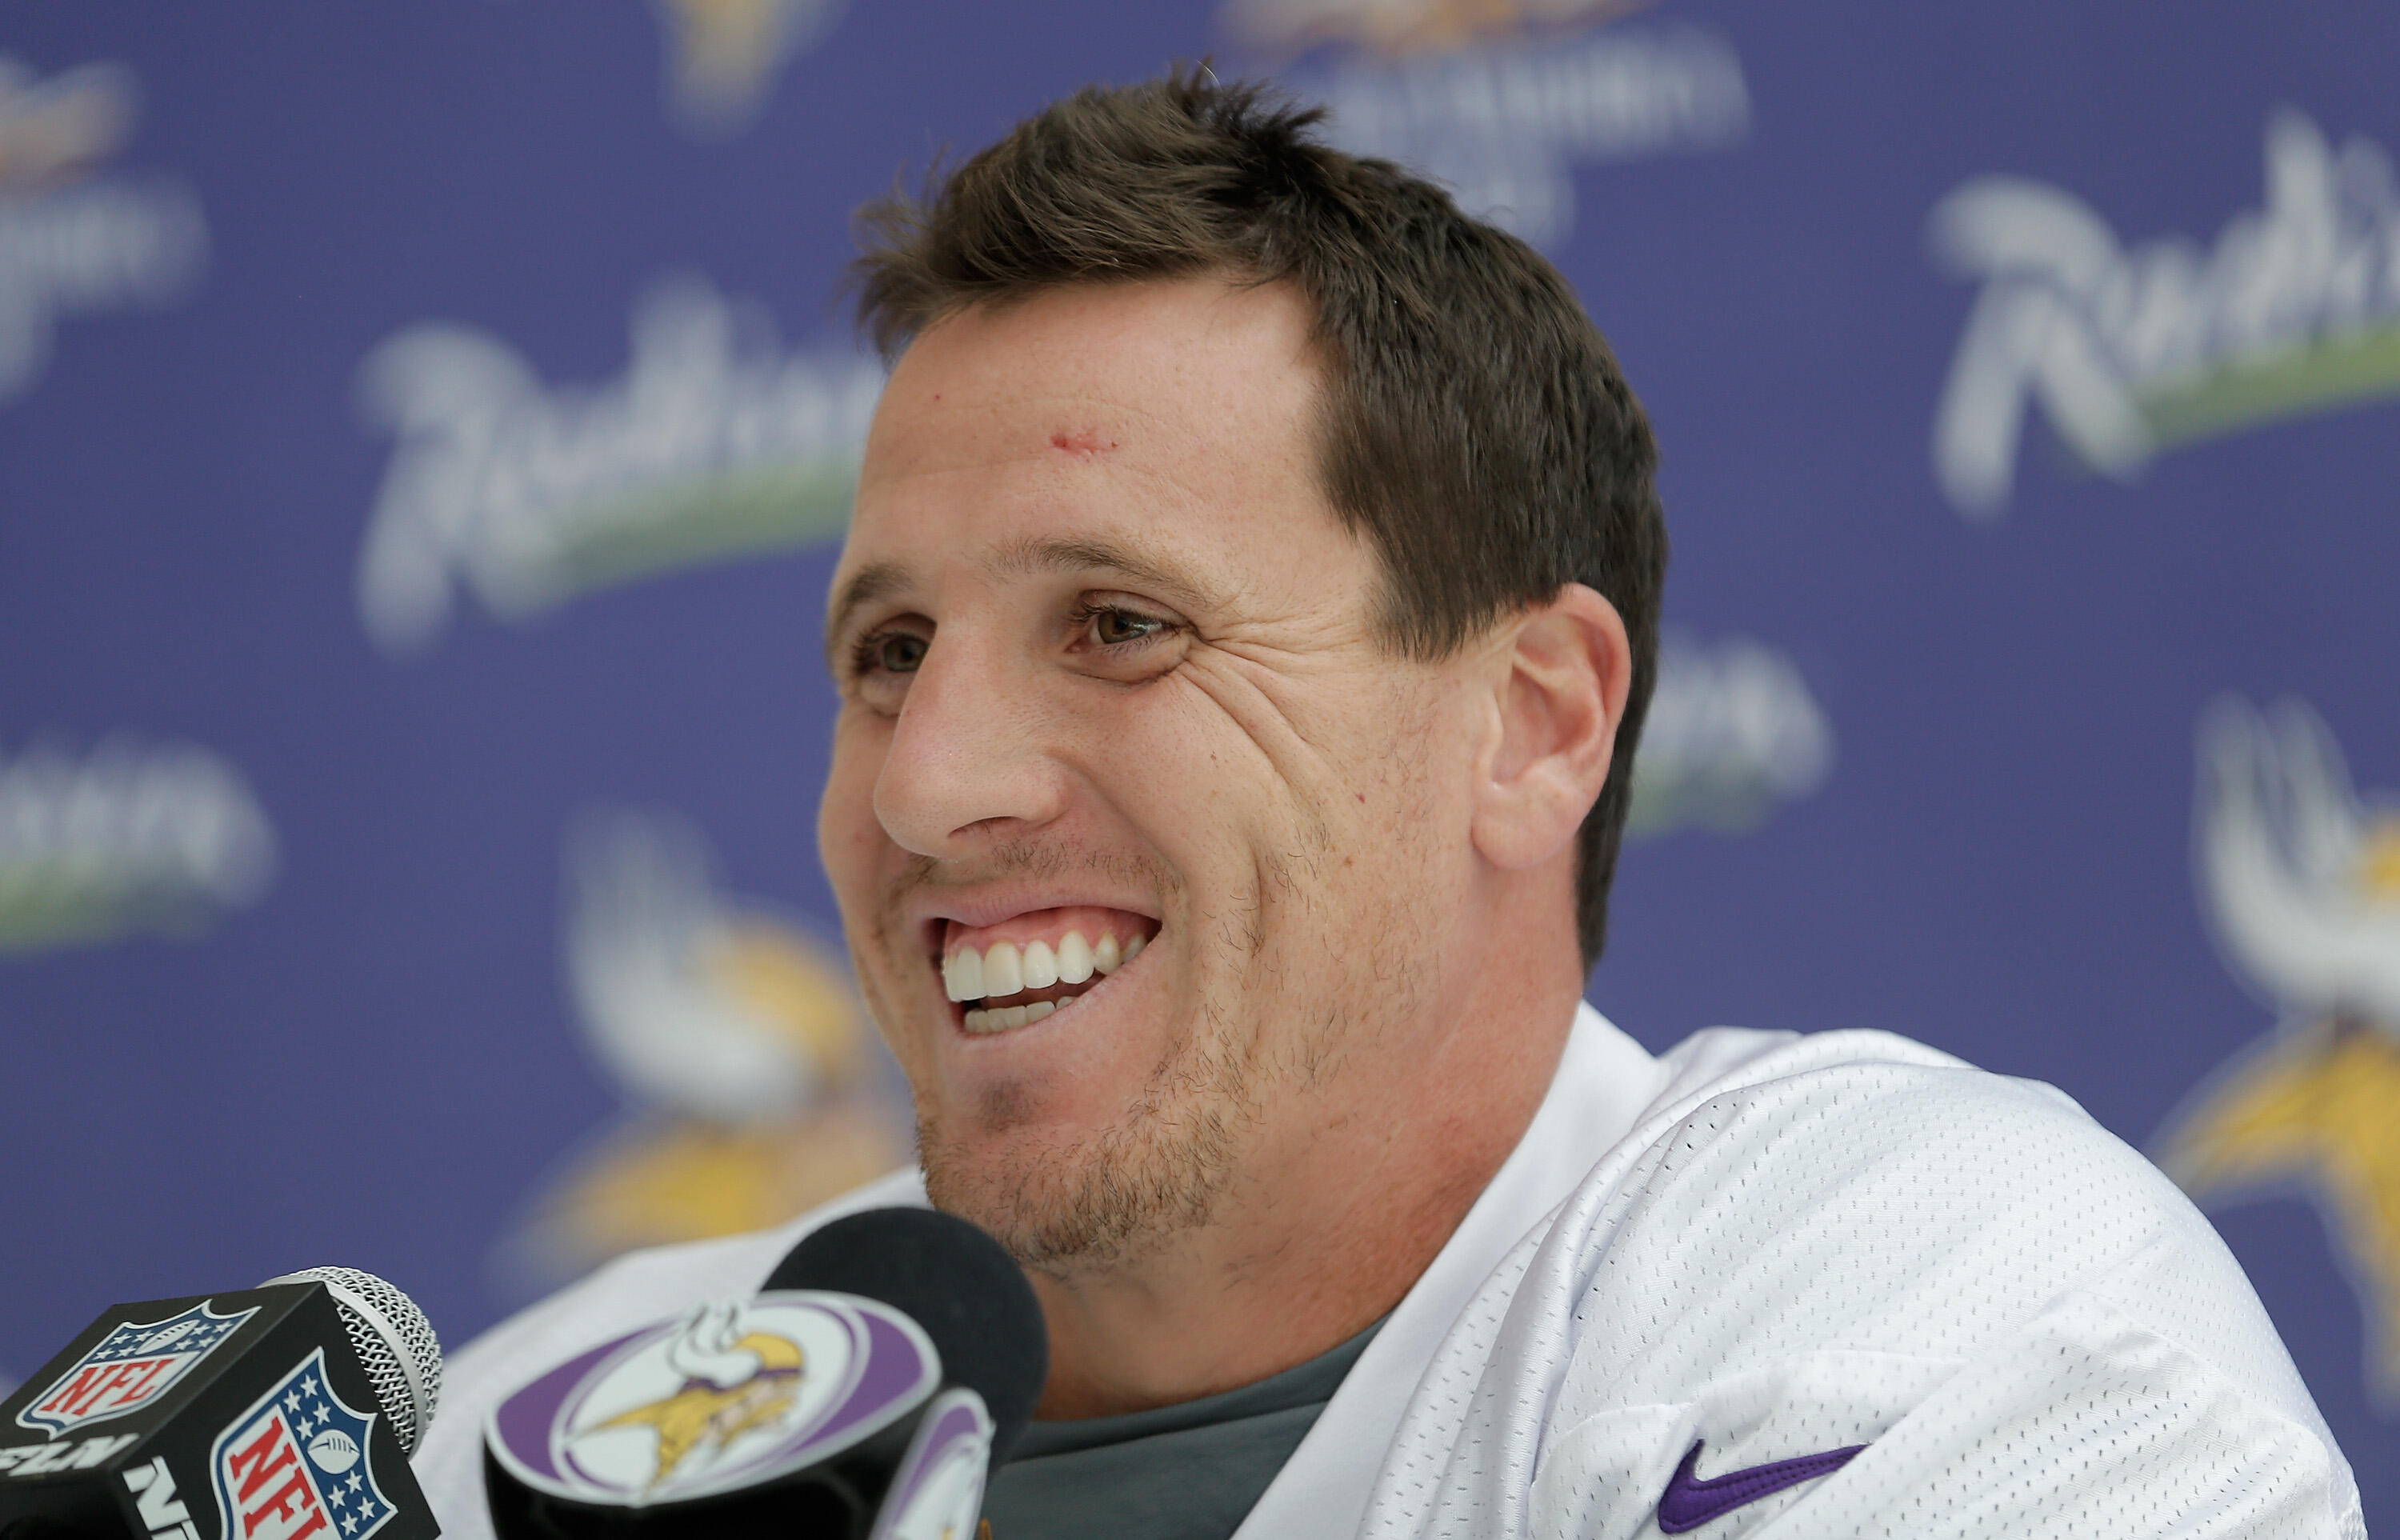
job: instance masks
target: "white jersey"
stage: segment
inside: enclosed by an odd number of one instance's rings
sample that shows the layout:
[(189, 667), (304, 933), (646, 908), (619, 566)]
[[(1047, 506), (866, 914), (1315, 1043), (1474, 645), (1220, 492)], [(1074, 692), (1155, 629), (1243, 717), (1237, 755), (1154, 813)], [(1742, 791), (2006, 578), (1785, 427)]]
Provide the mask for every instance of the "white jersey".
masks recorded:
[[(1707, 1540), (1831, 1535), (2364, 1536), (2355, 1482), (2246, 1281), (2204, 1219), (2155, 1170), (2051, 1087), (1990, 1075), (1888, 1033), (1704, 1031), (1657, 1059), (1583, 1007), (1548, 1095), (1518, 1148), (1363, 1355), (1241, 1528), (1236, 1540), (1343, 1535), (1581, 1540), (1660, 1533), (1661, 1518)], [(841, 1213), (925, 1200), (914, 1172), (898, 1174), (770, 1233), (631, 1255), (496, 1329), (457, 1355), (416, 1470), (448, 1535), (488, 1537), (480, 1485), (480, 1427), (497, 1398), (595, 1342), (710, 1299), (751, 1293), (798, 1237)]]

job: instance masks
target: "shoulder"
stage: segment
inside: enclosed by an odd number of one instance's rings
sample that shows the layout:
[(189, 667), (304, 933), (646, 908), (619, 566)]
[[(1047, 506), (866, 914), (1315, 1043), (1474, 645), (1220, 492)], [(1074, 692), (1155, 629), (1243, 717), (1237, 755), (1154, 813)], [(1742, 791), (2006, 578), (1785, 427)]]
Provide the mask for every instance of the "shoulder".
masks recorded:
[(784, 1225), (763, 1232), (631, 1253), (497, 1325), (448, 1358), (435, 1422), (412, 1463), (446, 1533), (463, 1539), (490, 1533), (482, 1498), (482, 1434), (486, 1417), (497, 1403), (530, 1378), (607, 1338), (689, 1310), (702, 1302), (753, 1294), (793, 1244), (814, 1229), (847, 1214), (877, 1206), (920, 1206), (926, 1201), (919, 1173), (908, 1169), (878, 1180)]
[(2153, 1167), (2052, 1086), (1996, 1075), (1889, 1033), (1705, 1033), (1663, 1056), (1666, 1084), (1635, 1126), (1486, 1288), (1426, 1378), (1449, 1405), (1417, 1405), (1386, 1468), (1436, 1488), (1434, 1512), (1395, 1502), (1389, 1533), (1427, 1533), (1468, 1511), (1507, 1516), (1493, 1533), (1639, 1533), (1696, 1443), (1698, 1480), (1842, 1449), (1866, 1449), (1850, 1465), (1748, 1505), (1720, 1521), (1728, 1539), (1805, 1501), (1831, 1532), (1918, 1525), (1932, 1502), (2003, 1530), (2072, 1527), (2127, 1533), (2207, 1506), (2200, 1478), (2238, 1480), (2296, 1533), (2338, 1533), (2357, 1501), (2342, 1460), (2241, 1271), (2197, 1210)]
[[(1739, 1350), (1764, 1354), (1799, 1343), (1955, 1356), (1971, 1354), (2067, 1288), (2125, 1288), (2146, 1256), (2174, 1253), (2206, 1275), (2208, 1305), (2195, 1299), (2144, 1300), (2141, 1309), (2212, 1342), (2266, 1329), (2246, 1283), (2203, 1218), (2153, 1165), (2051, 1085), (1990, 1073), (1889, 1032), (1842, 1031), (1787, 1040), (1701, 1073), (1680, 1073), (1634, 1134), (1579, 1190), (1549, 1236), (1552, 1268), (1629, 1301), (1669, 1292), (1674, 1277), (1710, 1280), (1711, 1315), (1737, 1302), (1752, 1314)], [(1694, 1042), (1675, 1051), (1696, 1069), (1723, 1047)]]

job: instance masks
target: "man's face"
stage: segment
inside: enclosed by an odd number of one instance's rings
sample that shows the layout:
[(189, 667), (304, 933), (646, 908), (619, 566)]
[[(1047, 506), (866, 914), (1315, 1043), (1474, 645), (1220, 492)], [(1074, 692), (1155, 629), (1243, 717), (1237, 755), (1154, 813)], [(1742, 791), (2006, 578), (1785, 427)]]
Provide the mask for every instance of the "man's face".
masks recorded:
[(1256, 1203), (1334, 1122), (1370, 1115), (1398, 1044), (1380, 1029), (1439, 991), (1445, 933), (1468, 883), (1466, 708), (1457, 664), (1412, 664), (1388, 651), (1374, 627), (1380, 560), (1338, 523), (1318, 484), (1315, 442), (1320, 379), (1302, 304), (1289, 291), (1196, 279), (1065, 289), (938, 322), (899, 361), (875, 421), (836, 592), (830, 647), (844, 695), (819, 835), (869, 1004), (913, 1085), (929, 1183), (938, 1205), (984, 1224), (1029, 1263), (1061, 1274), (1122, 1261), (1210, 1218), (1228, 1191)]

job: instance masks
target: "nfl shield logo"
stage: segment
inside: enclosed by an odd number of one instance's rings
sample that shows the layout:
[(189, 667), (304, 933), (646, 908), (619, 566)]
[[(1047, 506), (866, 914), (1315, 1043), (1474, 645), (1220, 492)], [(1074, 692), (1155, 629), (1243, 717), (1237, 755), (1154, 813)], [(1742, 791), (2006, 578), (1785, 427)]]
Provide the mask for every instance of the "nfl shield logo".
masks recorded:
[(354, 1411), (338, 1397), (326, 1378), (321, 1347), (299, 1363), (283, 1380), (215, 1438), (210, 1463), (222, 1524), (221, 1540), (366, 1540), (392, 1517), (396, 1507), (375, 1482), (367, 1452), (374, 1414)]
[(217, 1315), (206, 1302), (161, 1321), (121, 1324), (65, 1371), (15, 1418), (20, 1425), (55, 1437), (87, 1424), (125, 1415), (154, 1403), (206, 1356), (256, 1314), (255, 1307), (231, 1315)]

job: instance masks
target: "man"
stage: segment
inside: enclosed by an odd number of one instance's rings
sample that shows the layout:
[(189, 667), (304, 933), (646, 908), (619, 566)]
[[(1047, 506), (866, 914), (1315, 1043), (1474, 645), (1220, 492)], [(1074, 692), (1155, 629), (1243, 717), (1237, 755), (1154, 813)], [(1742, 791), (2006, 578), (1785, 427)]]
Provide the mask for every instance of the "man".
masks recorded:
[(464, 1355), (422, 1466), (453, 1533), (478, 1533), (473, 1440), (494, 1397), (612, 1330), (754, 1288), (792, 1239), (837, 1211), (927, 1198), (994, 1233), (1034, 1277), (1054, 1352), (1040, 1417), (987, 1502), (995, 1536), (1526, 1535), (1795, 1533), (2362, 1533), (2350, 1473), (2230, 1256), (2169, 1185), (2060, 1097), (1882, 1034), (1709, 1031), (1656, 1061), (1585, 1007), (1653, 664), (1663, 550), (1648, 426), (1603, 344), (1554, 269), (1421, 181), (1316, 143), (1306, 116), (1197, 75), (1059, 102), (956, 172), (930, 204), (873, 212), (864, 311), (896, 364), (872, 431), (828, 623), (843, 702), (819, 835), (865, 994), (915, 1091), (923, 1168), (775, 1233), (632, 1259), (503, 1327)]

